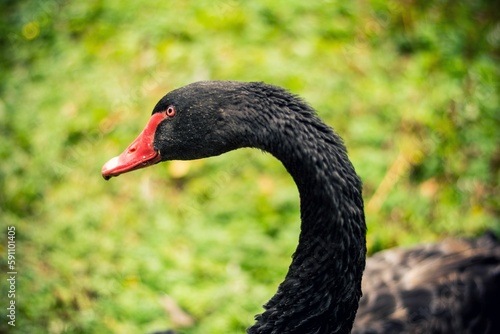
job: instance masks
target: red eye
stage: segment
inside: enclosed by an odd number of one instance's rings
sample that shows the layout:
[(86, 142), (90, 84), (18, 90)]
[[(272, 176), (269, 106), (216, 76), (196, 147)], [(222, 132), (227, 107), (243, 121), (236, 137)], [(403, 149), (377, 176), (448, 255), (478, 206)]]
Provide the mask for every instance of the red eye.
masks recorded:
[(168, 117), (173, 117), (176, 113), (176, 111), (174, 107), (173, 106), (169, 106), (166, 110), (165, 112)]

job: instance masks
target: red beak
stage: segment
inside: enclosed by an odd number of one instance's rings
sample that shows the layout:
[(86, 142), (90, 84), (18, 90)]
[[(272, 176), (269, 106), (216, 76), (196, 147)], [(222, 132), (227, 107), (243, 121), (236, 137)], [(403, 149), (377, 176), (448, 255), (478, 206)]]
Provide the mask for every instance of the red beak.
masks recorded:
[(161, 161), (160, 153), (155, 150), (153, 146), (155, 132), (160, 122), (164, 120), (166, 117), (165, 113), (154, 113), (145, 128), (138, 137), (134, 140), (122, 154), (109, 160), (102, 168), (101, 172), (104, 179), (109, 180), (111, 177), (142, 168), (155, 164)]

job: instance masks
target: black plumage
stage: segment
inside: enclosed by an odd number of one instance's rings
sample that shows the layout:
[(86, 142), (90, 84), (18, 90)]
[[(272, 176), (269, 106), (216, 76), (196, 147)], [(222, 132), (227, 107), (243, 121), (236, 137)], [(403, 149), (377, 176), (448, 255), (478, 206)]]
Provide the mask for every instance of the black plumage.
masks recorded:
[[(239, 148), (252, 147), (267, 151), (280, 160), (296, 182), (300, 194), (301, 226), (299, 242), (286, 277), (276, 293), (264, 307), (266, 311), (256, 317), (256, 323), (248, 329), (247, 333), (350, 333), (361, 296), (361, 279), (365, 264), (365, 239), (366, 229), (363, 206), (361, 182), (348, 158), (346, 149), (340, 137), (319, 119), (312, 108), (296, 96), (281, 88), (261, 83), (247, 83), (227, 81), (206, 81), (192, 84), (173, 91), (162, 98), (155, 107), (150, 121), (143, 132), (122, 155), (111, 160), (103, 167), (102, 175), (107, 179), (113, 176), (162, 161), (196, 159), (217, 155)], [(398, 285), (377, 281), (379, 291), (372, 295), (366, 292), (355, 327), (361, 333), (375, 333), (382, 326), (381, 333), (398, 332), (414, 333), (411, 323), (427, 329), (421, 323), (438, 321), (439, 317), (429, 316), (428, 305), (433, 305), (436, 294), (424, 279), (427, 274), (421, 273), (423, 281), (409, 289), (392, 290)], [(465, 265), (459, 268), (451, 264), (448, 269), (462, 270), (462, 276), (471, 271), (484, 271), (475, 290), (454, 275), (455, 281), (452, 286), (436, 285), (444, 291), (436, 295), (452, 299), (455, 294), (471, 294), (483, 288), (498, 292), (498, 272), (500, 268), (499, 244), (491, 240), (492, 248), (483, 251), (491, 256), (489, 270), (479, 264), (472, 269)], [(486, 313), (475, 314), (465, 306), (457, 317), (470, 317), (469, 323), (482, 316), (487, 318)], [(370, 264), (364, 282), (370, 282), (372, 273), (379, 274), (384, 270)], [(420, 256), (409, 251), (403, 257), (416, 265)], [(482, 329), (497, 328), (499, 319), (490, 318)], [(372, 319), (377, 325), (365, 331), (361, 326)], [(451, 309), (435, 306), (432, 310), (438, 312), (453, 313)], [(416, 249), (422, 258), (430, 258), (426, 250)], [(401, 307), (408, 308), (403, 318), (396, 316)], [(375, 318), (367, 316), (365, 310), (373, 310)], [(490, 307), (498, 306), (498, 301), (490, 301)], [(449, 333), (438, 328), (434, 333)], [(431, 249), (438, 258), (440, 251)], [(386, 252), (377, 257), (390, 257)], [(456, 293), (464, 287), (470, 290)]]
[(463, 240), (449, 239), (437, 244), (422, 245), (407, 249), (403, 248), (386, 250), (376, 254), (368, 259), (362, 286), (364, 295), (361, 299), (353, 332), (357, 334), (400, 333), (500, 333), (500, 244), (492, 233), (488, 233), (477, 240)]

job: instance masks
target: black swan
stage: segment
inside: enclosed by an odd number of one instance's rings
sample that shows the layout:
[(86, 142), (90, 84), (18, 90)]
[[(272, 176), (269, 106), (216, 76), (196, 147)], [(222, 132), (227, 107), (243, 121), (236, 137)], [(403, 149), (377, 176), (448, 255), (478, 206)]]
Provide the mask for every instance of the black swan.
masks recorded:
[(493, 236), (488, 235), (476, 241), (456, 241), (406, 250), (381, 252), (368, 262), (363, 287), (365, 295), (360, 302), (366, 251), (365, 240), (366, 229), (363, 206), (361, 182), (348, 158), (346, 149), (340, 137), (317, 117), (314, 110), (298, 97), (279, 87), (254, 82), (248, 83), (228, 81), (207, 81), (194, 83), (168, 93), (158, 102), (146, 127), (136, 140), (119, 156), (108, 161), (102, 168), (102, 174), (105, 179), (167, 160), (191, 160), (218, 155), (237, 148), (252, 147), (269, 152), (281, 161), (296, 183), (300, 194), (301, 228), (298, 245), (285, 279), (280, 285), (277, 292), (265, 306), (265, 311), (256, 317), (256, 323), (248, 329), (247, 333), (348, 333), (352, 331), (358, 333), (500, 333), (500, 244)]

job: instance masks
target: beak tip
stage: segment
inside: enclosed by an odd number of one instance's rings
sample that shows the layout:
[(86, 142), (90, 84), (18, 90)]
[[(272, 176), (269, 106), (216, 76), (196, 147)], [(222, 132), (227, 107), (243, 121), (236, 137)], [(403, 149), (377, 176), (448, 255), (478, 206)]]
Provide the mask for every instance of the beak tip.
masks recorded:
[(114, 176), (118, 176), (113, 174), (113, 170), (116, 169), (117, 166), (119, 166), (119, 157), (115, 157), (106, 162), (102, 168), (101, 173), (104, 179), (107, 180)]

